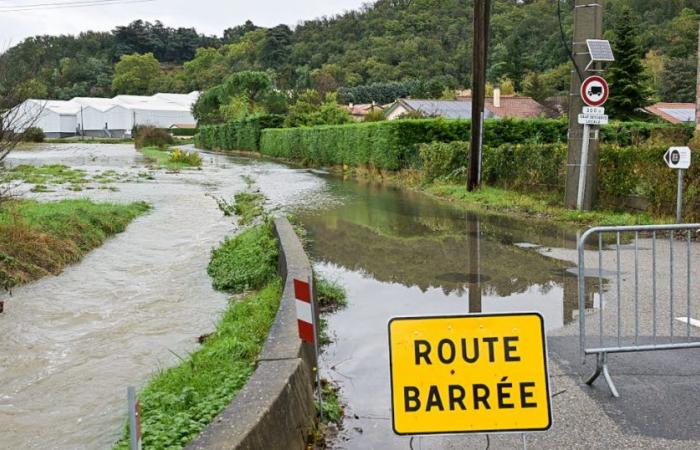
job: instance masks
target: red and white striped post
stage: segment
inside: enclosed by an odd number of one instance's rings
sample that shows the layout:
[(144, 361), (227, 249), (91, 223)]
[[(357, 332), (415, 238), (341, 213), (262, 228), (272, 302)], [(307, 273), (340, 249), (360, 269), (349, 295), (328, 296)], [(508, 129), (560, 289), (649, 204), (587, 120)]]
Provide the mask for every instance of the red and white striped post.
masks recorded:
[(297, 318), (299, 334), (300, 339), (314, 346), (316, 365), (314, 368), (316, 375), (317, 393), (319, 402), (321, 422), (323, 419), (323, 405), (320, 373), (318, 365), (320, 355), (318, 342), (319, 330), (316, 322), (315, 305), (313, 297), (313, 290), (312, 279), (308, 278), (306, 282), (298, 279), (294, 279), (294, 287), (296, 303)]

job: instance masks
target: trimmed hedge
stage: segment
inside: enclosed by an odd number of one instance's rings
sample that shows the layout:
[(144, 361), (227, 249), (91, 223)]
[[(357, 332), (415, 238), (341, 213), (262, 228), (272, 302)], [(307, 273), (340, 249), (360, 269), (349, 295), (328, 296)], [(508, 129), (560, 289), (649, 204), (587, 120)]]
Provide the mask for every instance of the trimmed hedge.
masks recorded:
[(260, 115), (250, 117), (242, 120), (234, 121), (219, 125), (201, 126), (198, 130), (195, 140), (196, 145), (201, 148), (213, 150), (237, 150), (258, 151), (260, 144), (260, 138), (262, 130), (270, 128), (277, 128), (281, 127), (284, 121), (284, 117), (279, 115)]
[[(466, 140), (470, 139), (470, 120), (418, 119), (344, 125), (263, 130), (259, 149), (263, 154), (302, 161), (309, 164), (365, 166), (387, 170), (395, 170), (415, 166), (418, 162), (418, 145), (422, 143)], [(485, 126), (485, 133), (490, 142), (501, 144), (507, 142), (560, 142), (566, 140), (566, 123), (560, 120), (543, 119), (525, 120), (487, 120)]]
[[(600, 206), (611, 209), (622, 209), (628, 198), (636, 196), (643, 198), (649, 203), (648, 211), (657, 214), (672, 214), (675, 208), (676, 182), (675, 173), (667, 168), (662, 158), (668, 147), (668, 143), (635, 147), (604, 144), (600, 147), (598, 173), (598, 193)], [(523, 192), (544, 191), (555, 191), (563, 194), (568, 149), (566, 144), (508, 144), (497, 147), (486, 147), (483, 156), (483, 179), (486, 184)], [(465, 142), (422, 144), (420, 152), (425, 182), (429, 182), (437, 178), (449, 181), (466, 182), (466, 164), (469, 154), (469, 144)], [(700, 167), (692, 166), (685, 174), (685, 203), (687, 214), (697, 217), (700, 212), (697, 207), (700, 202)]]

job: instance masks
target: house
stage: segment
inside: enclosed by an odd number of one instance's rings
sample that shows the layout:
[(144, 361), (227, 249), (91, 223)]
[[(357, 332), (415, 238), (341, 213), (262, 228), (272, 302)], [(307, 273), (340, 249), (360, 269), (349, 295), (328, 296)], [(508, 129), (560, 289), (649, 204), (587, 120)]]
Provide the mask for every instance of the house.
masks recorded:
[[(514, 95), (501, 95), (500, 89), (496, 88), (493, 96), (486, 97), (485, 102), (486, 109), (494, 113), (497, 118), (523, 118), (521, 119), (544, 117), (551, 115), (551, 110), (529, 97)], [(471, 102), (471, 95), (467, 96), (460, 96), (457, 100)]]
[(674, 124), (689, 123), (694, 123), (696, 120), (696, 105), (692, 103), (668, 103), (662, 102), (643, 108), (643, 111), (661, 118), (664, 120)]
[(370, 104), (355, 104), (351, 103), (345, 107), (352, 116), (354, 120), (360, 122), (364, 120), (368, 114), (372, 112), (379, 111), (383, 112), (385, 108), (384, 106), (377, 104), (374, 102)]
[[(41, 128), (48, 137), (65, 137), (79, 135), (102, 137), (122, 137), (129, 134), (135, 125), (147, 125), (167, 129), (175, 125), (181, 127), (195, 127), (197, 123), (191, 110), (200, 93), (195, 91), (188, 94), (179, 94), (159, 93), (152, 96), (144, 96), (122, 95), (110, 98), (77, 97), (67, 101), (30, 99), (12, 109), (20, 115), (28, 119), (39, 115), (34, 126)], [(16, 127), (18, 132), (24, 131), (33, 120), (17, 120), (21, 123)]]
[[(409, 113), (419, 113), (427, 117), (441, 117), (449, 119), (470, 119), (472, 114), (472, 105), (471, 101), (427, 100), (403, 99), (399, 99), (386, 110), (385, 115), (388, 120), (396, 120)], [(487, 118), (495, 117), (495, 114), (487, 108), (485, 114)]]

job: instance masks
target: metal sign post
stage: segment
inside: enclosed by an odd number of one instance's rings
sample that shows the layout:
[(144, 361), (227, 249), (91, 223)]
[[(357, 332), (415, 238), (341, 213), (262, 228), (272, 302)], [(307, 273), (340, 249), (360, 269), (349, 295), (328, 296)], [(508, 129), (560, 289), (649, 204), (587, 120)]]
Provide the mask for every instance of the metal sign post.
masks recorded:
[(141, 450), (142, 448), (140, 417), (140, 406), (136, 396), (136, 388), (130, 385), (127, 390), (129, 417), (129, 446), (130, 450)]
[(580, 164), (576, 208), (580, 211), (584, 209), (584, 205), (586, 188), (586, 181), (588, 173), (591, 125), (596, 126), (607, 124), (609, 120), (602, 105), (606, 102), (609, 96), (609, 88), (606, 80), (601, 77), (596, 75), (588, 78), (581, 84), (581, 97), (584, 103), (589, 106), (583, 108), (582, 112), (578, 117), (578, 123), (584, 125), (583, 132), (582, 147)]
[(669, 168), (677, 170), (678, 174), (676, 217), (676, 221), (679, 225), (682, 220), (683, 197), (684, 181), (684, 172), (691, 166), (691, 149), (688, 147), (671, 147), (664, 156), (664, 160), (669, 167)]
[(313, 345), (316, 363), (315, 370), (317, 390), (321, 420), (323, 423), (324, 418), (323, 411), (323, 403), (321, 381), (319, 366), (320, 355), (319, 346), (319, 339), (320, 327), (317, 322), (318, 318), (317, 312), (315, 307), (313, 281), (312, 277), (308, 277), (306, 281), (294, 279), (294, 286), (299, 336), (303, 341)]

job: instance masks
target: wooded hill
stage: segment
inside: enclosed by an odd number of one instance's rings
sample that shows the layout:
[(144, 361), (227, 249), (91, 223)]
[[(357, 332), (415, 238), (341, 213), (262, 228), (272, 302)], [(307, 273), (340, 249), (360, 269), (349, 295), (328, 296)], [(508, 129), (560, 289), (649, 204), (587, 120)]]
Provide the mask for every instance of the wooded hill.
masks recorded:
[[(359, 9), (335, 16), (309, 20), (292, 29), (285, 25), (262, 29), (249, 22), (227, 29), (221, 37), (205, 36), (187, 28), (172, 29), (161, 24), (137, 21), (109, 32), (86, 32), (76, 36), (42, 36), (27, 39), (0, 56), (0, 90), (2, 94), (19, 89), (24, 97), (47, 97), (65, 99), (77, 96), (108, 96), (115, 93), (148, 94), (158, 91), (183, 92), (215, 86), (233, 72), (244, 70), (272, 70), (279, 87), (287, 89), (315, 88), (321, 93), (366, 84), (418, 80), (430, 87), (429, 92), (439, 92), (441, 88), (464, 88), (470, 86), (471, 62), (472, 0), (380, 0)], [(566, 89), (569, 69), (567, 55), (562, 44), (555, 0), (494, 0), (488, 77), (494, 83), (511, 81), (516, 89), (537, 97), (551, 95)], [(689, 101), (694, 98), (698, 25), (699, 0), (607, 0), (605, 9), (606, 37), (615, 40), (614, 31), (626, 8), (630, 8), (640, 57), (647, 73), (646, 82), (655, 99), (670, 101)], [(573, 0), (562, 0), (562, 17), (566, 42), (570, 41)], [(123, 56), (133, 54), (153, 54), (133, 59), (116, 70), (123, 72), (115, 84), (115, 67)]]

